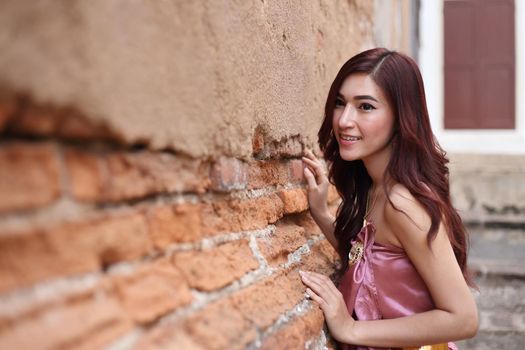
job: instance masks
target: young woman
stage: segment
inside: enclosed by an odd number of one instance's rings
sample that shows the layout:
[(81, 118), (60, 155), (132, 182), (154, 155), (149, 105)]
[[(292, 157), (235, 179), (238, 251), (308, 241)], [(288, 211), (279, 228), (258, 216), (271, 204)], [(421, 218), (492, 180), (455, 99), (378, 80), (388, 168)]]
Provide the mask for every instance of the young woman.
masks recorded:
[[(329, 165), (329, 174), (325, 173), (322, 163), (308, 150), (303, 158), (304, 173), (308, 183), (308, 197), (312, 216), (341, 257), (344, 272), (338, 289), (328, 277), (312, 272), (300, 272), (309, 296), (320, 305), (332, 336), (346, 349), (401, 348), (417, 348), (426, 344), (425, 349), (457, 349), (451, 341), (473, 337), (478, 329), (477, 307), (468, 286), (472, 284), (467, 272), (467, 240), (465, 228), (450, 201), (447, 160), (431, 131), (422, 79), (416, 63), (405, 55), (380, 48), (363, 52), (353, 57), (343, 65), (331, 86), (325, 106), (325, 118), (318, 134), (320, 147)], [(326, 200), (329, 180), (335, 185), (342, 199), (335, 218), (329, 213)]]

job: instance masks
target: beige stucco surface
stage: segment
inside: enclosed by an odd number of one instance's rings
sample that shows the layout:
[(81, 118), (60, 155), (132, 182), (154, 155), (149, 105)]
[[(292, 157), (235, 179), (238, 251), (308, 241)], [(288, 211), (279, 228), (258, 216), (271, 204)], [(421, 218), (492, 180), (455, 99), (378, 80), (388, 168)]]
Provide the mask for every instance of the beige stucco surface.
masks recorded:
[(252, 137), (257, 126), (273, 141), (299, 134), (303, 144), (313, 145), (322, 115), (324, 100), (330, 83), (344, 61), (360, 50), (373, 46), (373, 1), (273, 1), (265, 0), (231, 1), (177, 1), (101, 0), (85, 1), (47, 0), (31, 1), (3, 0), (0, 5), (0, 87), (10, 91), (28, 93), (36, 102), (60, 106), (73, 106), (91, 118), (106, 121), (130, 143), (144, 141), (157, 150), (166, 147), (194, 156), (215, 156), (223, 154), (247, 157), (251, 155)]
[(452, 154), (450, 158), (450, 178), (451, 194), (454, 204), (465, 219), (474, 221), (497, 220), (505, 222), (523, 222), (525, 215), (525, 157), (518, 155), (496, 155)]

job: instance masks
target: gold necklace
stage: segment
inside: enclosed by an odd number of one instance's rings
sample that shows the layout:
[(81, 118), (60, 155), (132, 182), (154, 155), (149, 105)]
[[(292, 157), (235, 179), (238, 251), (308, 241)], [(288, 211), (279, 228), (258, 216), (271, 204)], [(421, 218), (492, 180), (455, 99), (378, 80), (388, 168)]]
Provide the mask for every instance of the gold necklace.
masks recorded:
[[(364, 243), (359, 241), (352, 244), (351, 248), (348, 254), (348, 262), (349, 266), (356, 264), (362, 257), (364, 253)], [(369, 208), (369, 202), (370, 194), (368, 194), (366, 204), (365, 210), (365, 214), (363, 220), (363, 227), (365, 227), (368, 223), (366, 218), (374, 206), (377, 198), (377, 194), (375, 195), (371, 205)]]
[(367, 197), (365, 212), (363, 219), (363, 227), (365, 227), (366, 226), (368, 222), (367, 217), (374, 206), (377, 198), (377, 194), (374, 195), (373, 198), (372, 204), (369, 208), (369, 205), (370, 193)]

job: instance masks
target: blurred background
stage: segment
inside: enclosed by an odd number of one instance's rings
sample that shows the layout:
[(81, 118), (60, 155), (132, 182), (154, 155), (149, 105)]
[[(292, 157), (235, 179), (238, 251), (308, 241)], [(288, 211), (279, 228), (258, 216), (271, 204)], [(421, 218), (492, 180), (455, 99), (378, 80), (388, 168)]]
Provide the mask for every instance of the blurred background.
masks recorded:
[[(475, 338), (459, 344), (462, 349), (523, 349), (525, 340), (525, 190), (525, 4), (511, 0), (462, 0), (210, 1), (126, 1), (4, 0), (0, 1), (0, 249), (0, 349), (142, 349), (146, 348), (219, 349), (334, 348), (319, 311), (306, 300), (296, 270), (300, 268), (333, 274), (337, 258), (309, 217), (300, 158), (304, 147), (315, 148), (327, 91), (341, 64), (359, 51), (381, 45), (411, 55), (421, 67), (434, 134), (449, 156), (452, 197), (471, 234), (470, 264), (479, 286), (480, 331)], [(332, 210), (337, 207), (337, 196), (331, 192)]]

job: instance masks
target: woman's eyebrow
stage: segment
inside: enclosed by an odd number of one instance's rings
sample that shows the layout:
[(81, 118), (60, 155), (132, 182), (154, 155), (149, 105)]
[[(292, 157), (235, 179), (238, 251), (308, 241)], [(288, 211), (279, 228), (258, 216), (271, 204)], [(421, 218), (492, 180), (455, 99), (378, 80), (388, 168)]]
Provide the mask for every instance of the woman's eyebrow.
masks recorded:
[(376, 102), (380, 102), (377, 99), (369, 95), (359, 95), (354, 97), (355, 100), (372, 100)]
[[(354, 97), (354, 100), (371, 100), (379, 103), (379, 101), (377, 99), (370, 95), (358, 95)], [(338, 93), (337, 96), (342, 98), (345, 100), (346, 100), (345, 96), (344, 96), (340, 93)]]

